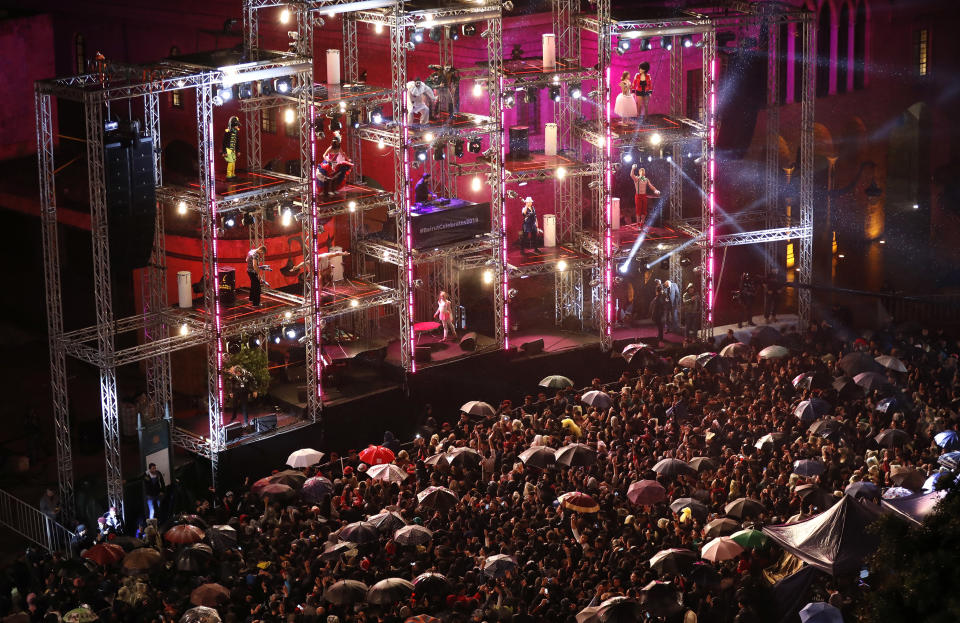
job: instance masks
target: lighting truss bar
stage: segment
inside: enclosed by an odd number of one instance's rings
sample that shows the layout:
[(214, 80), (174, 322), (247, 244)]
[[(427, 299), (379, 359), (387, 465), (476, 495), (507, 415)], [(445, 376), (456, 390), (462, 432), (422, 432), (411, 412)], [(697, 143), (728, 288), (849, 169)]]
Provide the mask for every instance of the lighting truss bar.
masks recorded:
[[(526, 276), (531, 276), (543, 274), (549, 274), (559, 272), (557, 268), (557, 260), (543, 263), (524, 266), (516, 266), (508, 264), (506, 268), (507, 272), (511, 279)], [(582, 257), (570, 259), (563, 259), (567, 265), (566, 271), (580, 270), (586, 268), (596, 268), (597, 264), (597, 258), (592, 257)]]
[[(293, 177), (271, 172), (271, 176), (289, 178), (290, 182), (272, 187), (219, 199), (218, 214), (223, 214), (289, 201), (299, 199), (305, 191), (306, 183)], [(184, 187), (177, 187), (163, 186), (156, 189), (157, 199), (175, 206), (181, 201), (185, 202), (189, 210), (201, 211), (203, 207), (200, 192)]]
[[(388, 206), (393, 204), (393, 194), (388, 191), (382, 191), (375, 195), (359, 199), (351, 200), (343, 200), (331, 205), (317, 205), (317, 216), (323, 218), (331, 217), (342, 214), (348, 214), (356, 212), (360, 212), (383, 206)], [(352, 211), (349, 205), (352, 202), (356, 204)]]
[[(488, 134), (494, 131), (496, 126), (486, 117), (478, 115), (466, 115), (474, 119), (476, 125), (468, 126), (441, 126), (431, 127), (416, 135), (412, 134), (406, 144), (407, 147), (433, 145), (458, 139), (464, 139), (471, 136)], [(400, 136), (400, 124), (378, 125), (365, 125), (356, 130), (361, 139), (373, 142), (381, 142), (396, 149), (400, 147), (402, 143)], [(423, 138), (423, 134), (428, 131), (434, 133), (434, 139), (428, 143)]]
[(174, 445), (179, 447), (199, 456), (209, 459), (211, 458), (211, 449), (209, 443), (205, 438), (185, 429), (175, 426), (170, 426), (171, 437), (171, 441)]
[[(325, 116), (333, 114), (348, 114), (355, 111), (368, 109), (380, 105), (388, 103), (394, 95), (387, 89), (375, 88), (371, 90), (345, 94), (337, 100), (327, 100), (318, 94), (315, 86), (314, 108), (316, 116)], [(280, 107), (297, 105), (299, 100), (298, 96), (273, 94), (274, 95), (259, 96), (240, 100), (241, 111), (247, 112)], [(345, 104), (344, 108), (340, 107), (341, 102)]]
[[(609, 26), (611, 35), (630, 38), (652, 36), (667, 36), (702, 33), (711, 30), (712, 26), (709, 20), (701, 16), (693, 19), (689, 16), (680, 16), (671, 20), (649, 21), (612, 21)], [(577, 26), (594, 33), (599, 33), (601, 25), (600, 20), (594, 15), (582, 15), (576, 21)], [(638, 32), (634, 35), (634, 31), (643, 31), (642, 33)]]
[[(414, 264), (425, 263), (448, 257), (456, 258), (481, 251), (489, 251), (494, 241), (490, 235), (485, 235), (470, 240), (443, 246), (434, 249), (420, 250), (415, 250), (412, 255)], [(370, 240), (358, 241), (358, 251), (378, 260), (392, 264), (400, 265), (402, 252), (396, 244), (392, 243), (375, 242)]]
[(397, 0), (353, 0), (341, 2), (325, 0), (317, 2), (307, 2), (311, 10), (324, 13), (331, 16), (350, 12), (367, 11), (378, 9), (394, 7), (397, 3)]
[[(508, 183), (556, 180), (555, 168), (545, 168), (519, 172), (512, 172), (507, 169), (503, 170), (503, 179)], [(490, 173), (490, 166), (484, 161), (477, 162), (463, 165), (453, 164), (453, 176), (458, 177), (475, 175), (485, 179)], [(570, 167), (566, 167), (566, 178), (596, 175), (597, 171), (596, 164), (576, 163)]]
[(715, 237), (717, 247), (735, 246), (779, 241), (795, 239), (804, 239), (812, 236), (812, 229), (805, 227), (786, 227), (719, 235)]
[[(541, 88), (557, 85), (563, 85), (567, 82), (576, 80), (589, 81), (598, 79), (600, 73), (592, 67), (564, 67), (558, 65), (556, 69), (545, 71), (533, 77), (527, 74), (504, 74), (503, 79), (509, 85), (506, 90), (523, 88), (529, 86)], [(479, 75), (471, 74), (470, 77), (485, 77), (488, 72), (481, 70)]]
[[(463, 6), (441, 8), (411, 12), (405, 12), (399, 15), (386, 11), (382, 12), (370, 10), (356, 12), (355, 20), (359, 22), (402, 28), (413, 27), (428, 29), (437, 26), (476, 22), (501, 18), (501, 10), (497, 5), (475, 6)], [(320, 12), (328, 9), (320, 8)]]
[[(368, 309), (389, 305), (394, 305), (402, 302), (400, 294), (397, 290), (380, 286), (381, 291), (377, 294), (357, 299), (347, 300), (332, 304), (323, 305), (321, 309), (323, 318), (328, 319), (355, 312), (359, 312)], [(354, 301), (358, 302), (355, 306), (351, 303)]]

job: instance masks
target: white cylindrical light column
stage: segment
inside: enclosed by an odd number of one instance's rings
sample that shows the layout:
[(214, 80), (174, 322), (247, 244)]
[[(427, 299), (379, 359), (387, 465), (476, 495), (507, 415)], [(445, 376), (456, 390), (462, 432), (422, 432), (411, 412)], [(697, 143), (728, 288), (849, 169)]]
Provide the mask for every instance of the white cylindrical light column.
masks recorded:
[[(334, 282), (342, 281), (344, 277), (344, 268), (343, 257), (339, 255), (330, 256), (331, 277)], [(343, 251), (342, 247), (334, 246), (329, 248), (331, 253), (339, 253)]]
[(556, 246), (556, 214), (546, 214), (543, 218), (544, 246), (551, 248)]
[(340, 58), (341, 54), (339, 49), (327, 49), (326, 54), (327, 82), (329, 84), (340, 84)]
[(178, 297), (178, 303), (180, 308), (192, 308), (192, 277), (190, 271), (177, 271)]
[(542, 36), (542, 44), (543, 68), (546, 70), (553, 70), (556, 66), (556, 35), (552, 33), (544, 33)]
[(558, 151), (557, 146), (558, 128), (556, 123), (545, 123), (545, 130), (544, 153), (547, 156), (556, 156)]
[(613, 197), (611, 201), (611, 207), (612, 229), (616, 230), (620, 228), (620, 197)]

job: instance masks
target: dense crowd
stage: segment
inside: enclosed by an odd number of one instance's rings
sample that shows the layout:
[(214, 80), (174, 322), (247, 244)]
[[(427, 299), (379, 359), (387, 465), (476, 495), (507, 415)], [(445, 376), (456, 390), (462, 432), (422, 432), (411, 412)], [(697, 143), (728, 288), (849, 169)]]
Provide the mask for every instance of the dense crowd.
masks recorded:
[[(723, 516), (725, 504), (745, 496), (763, 505), (734, 518), (732, 530), (793, 521), (824, 510), (853, 482), (870, 481), (883, 488), (904, 484), (893, 476), (912, 466), (925, 478), (938, 468), (935, 434), (957, 427), (960, 386), (955, 341), (942, 334), (879, 334), (845, 343), (827, 327), (782, 336), (792, 353), (779, 359), (705, 358), (706, 366), (683, 367), (642, 352), (615, 383), (595, 379), (585, 390), (547, 390), (516, 405), (504, 400), (494, 414), (478, 417), (463, 412), (447, 421), (428, 418), (413, 443), (401, 447), (391, 435), (384, 439), (407, 478), (397, 484), (367, 477), (368, 467), (355, 451), (303, 471), (330, 479), (330, 495), (312, 498), (246, 489), (198, 504), (197, 517), (180, 518), (209, 530), (217, 523), (234, 527), (238, 544), (214, 542), (216, 555), (188, 570), (178, 570), (178, 547), (162, 538), (167, 526), (147, 526), (144, 544), (161, 550), (164, 561), (141, 575), (124, 574), (121, 564), (102, 566), (31, 552), (2, 574), (0, 616), (21, 616), (23, 621), (50, 621), (84, 603), (104, 621), (177, 621), (191, 606), (191, 593), (203, 583), (220, 583), (230, 594), (217, 605), (224, 621), (402, 621), (421, 613), (449, 621), (576, 621), (579, 612), (620, 594), (645, 604), (641, 620), (757, 623), (778, 620), (771, 587), (771, 566), (786, 564), (776, 546), (754, 547), (725, 562), (650, 565), (651, 558), (670, 547), (697, 551), (715, 535), (706, 525)], [(347, 578), (371, 586), (386, 578), (416, 579), (431, 571), (446, 577), (419, 579), (415, 591), (377, 604), (332, 597), (334, 583)], [(850, 620), (861, 590), (857, 577), (822, 577), (807, 597), (836, 604)], [(535, 445), (557, 448), (577, 442), (588, 447), (572, 465), (527, 465), (518, 455)], [(886, 380), (865, 391), (835, 378), (854, 375), (841, 364), (848, 353), (861, 352), (859, 365), (881, 373)], [(372, 540), (336, 546), (342, 526), (379, 514), (380, 529)], [(642, 506), (627, 499), (631, 483), (655, 479), (667, 490), (664, 501)], [(398, 542), (389, 523), (426, 527), (433, 534), (418, 546)], [(698, 467), (681, 474), (658, 474), (652, 468), (665, 457), (690, 462)], [(806, 477), (793, 473), (796, 460), (816, 458), (826, 466), (823, 474)], [(829, 402), (829, 412), (812, 418), (795, 407), (811, 397)], [(897, 372), (864, 362), (888, 354), (905, 363), (906, 372)], [(447, 505), (440, 494), (421, 504), (417, 494), (430, 486), (446, 487), (455, 494)], [(567, 491), (588, 494), (597, 511), (557, 499)], [(906, 441), (879, 445), (875, 437), (886, 429), (903, 429)], [(583, 404), (584, 392), (602, 389), (611, 403)], [(667, 591), (669, 605), (655, 604), (650, 595)], [(703, 503), (679, 507), (670, 503), (685, 496)], [(131, 538), (116, 539), (130, 548)]]

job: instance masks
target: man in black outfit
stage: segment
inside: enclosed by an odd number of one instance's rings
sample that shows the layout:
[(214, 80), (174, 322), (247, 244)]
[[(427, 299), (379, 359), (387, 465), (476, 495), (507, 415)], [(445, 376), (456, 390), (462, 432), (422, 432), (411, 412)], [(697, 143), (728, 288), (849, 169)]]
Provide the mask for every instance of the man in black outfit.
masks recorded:
[(250, 287), (249, 300), (254, 307), (260, 307), (261, 289), (261, 281), (259, 275), (261, 257), (266, 251), (266, 246), (261, 246), (249, 251), (246, 258), (247, 272), (250, 279)]
[(149, 463), (147, 472), (143, 476), (144, 489), (148, 508), (148, 519), (152, 519), (157, 518), (159, 513), (160, 501), (166, 490), (166, 487), (163, 475), (158, 469), (156, 463)]
[(424, 173), (420, 179), (416, 184), (414, 190), (414, 195), (415, 203), (420, 204), (426, 203), (436, 196), (430, 191), (430, 183), (431, 173)]
[(772, 273), (764, 282), (764, 291), (765, 295), (764, 302), (764, 319), (768, 323), (777, 321), (776, 312), (779, 299), (783, 290), (783, 280), (779, 273)]
[(651, 318), (657, 327), (658, 333), (657, 339), (659, 344), (663, 342), (664, 330), (667, 317), (668, 303), (664, 292), (662, 286), (657, 286), (655, 295), (651, 303), (650, 308)]
[(752, 275), (746, 272), (741, 275), (740, 286), (738, 294), (738, 299), (741, 309), (741, 317), (738, 323), (738, 328), (742, 328), (744, 321), (750, 326), (756, 326), (752, 319), (752, 311), (756, 294), (756, 283)]

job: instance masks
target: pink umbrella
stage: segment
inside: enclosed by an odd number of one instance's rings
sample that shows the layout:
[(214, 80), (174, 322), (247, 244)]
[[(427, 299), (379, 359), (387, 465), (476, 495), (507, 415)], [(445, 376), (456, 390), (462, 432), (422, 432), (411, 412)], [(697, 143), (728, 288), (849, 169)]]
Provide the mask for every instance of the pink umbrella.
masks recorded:
[(703, 546), (700, 557), (714, 563), (735, 558), (743, 552), (744, 548), (735, 541), (729, 537), (723, 536), (714, 539)]
[(627, 492), (627, 497), (633, 504), (640, 505), (652, 505), (666, 500), (666, 490), (661, 484), (654, 480), (642, 480), (631, 484)]

